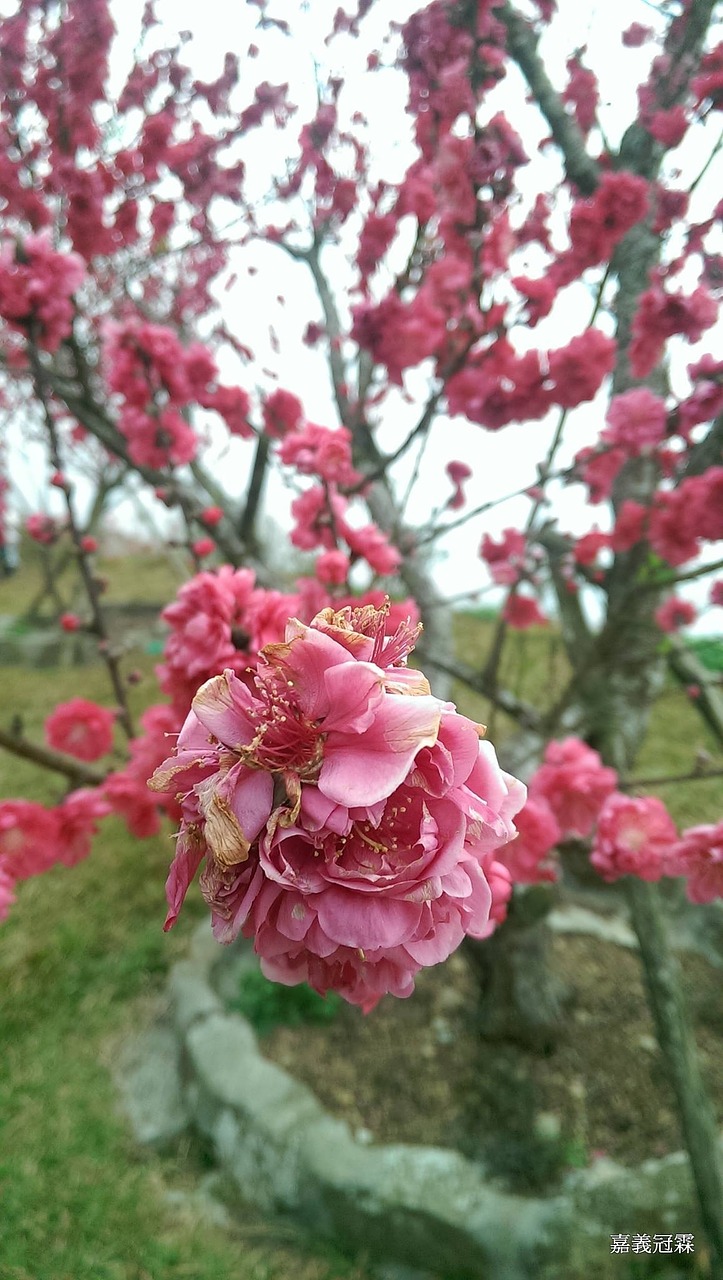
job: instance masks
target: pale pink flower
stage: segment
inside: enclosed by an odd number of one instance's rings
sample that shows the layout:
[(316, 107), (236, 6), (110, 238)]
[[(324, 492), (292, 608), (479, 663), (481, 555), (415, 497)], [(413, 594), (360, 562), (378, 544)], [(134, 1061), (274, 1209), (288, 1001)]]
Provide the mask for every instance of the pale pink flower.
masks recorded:
[(95, 761), (110, 751), (113, 744), (113, 729), (115, 722), (115, 712), (83, 698), (75, 698), (58, 706), (45, 721), (45, 733), (48, 744), (53, 748), (87, 762)]
[(307, 981), (321, 992), (332, 988), (367, 1011), (387, 992), (410, 995), (418, 968), (444, 960), (466, 935), (486, 935), (492, 898), (485, 869), (492, 852), (515, 834), (512, 819), (524, 800), (524, 787), (499, 769), (492, 745), (480, 741), (477, 726), (431, 695), (425, 677), (405, 665), (418, 630), (403, 622), (393, 636), (384, 635), (387, 610), (366, 607), (319, 613), (310, 626), (289, 622), (285, 641), (262, 650), (252, 684), (243, 684), (230, 670), (208, 682), (197, 694), (173, 755), (157, 770), (152, 787), (180, 795), (184, 819), (167, 887), (170, 925), (176, 920), (189, 882), (204, 859), (201, 887), (211, 909), (216, 937), (229, 942), (240, 932), (253, 937), (266, 974), (284, 983)]
[(677, 838), (676, 828), (662, 801), (654, 797), (633, 797), (616, 792), (608, 796), (600, 812), (591, 855), (591, 862), (605, 880), (612, 881), (624, 875), (634, 875), (646, 881), (656, 881), (669, 872), (671, 850)]

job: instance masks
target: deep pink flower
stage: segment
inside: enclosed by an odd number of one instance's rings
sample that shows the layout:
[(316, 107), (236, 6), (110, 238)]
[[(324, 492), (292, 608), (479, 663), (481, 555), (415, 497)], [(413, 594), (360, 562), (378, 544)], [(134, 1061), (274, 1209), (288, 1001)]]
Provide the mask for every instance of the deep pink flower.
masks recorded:
[(678, 842), (674, 845), (669, 855), (668, 874), (685, 876), (687, 880), (686, 890), (688, 898), (695, 903), (706, 903), (723, 896), (723, 821), (715, 825), (700, 825), (683, 831)]
[(591, 855), (591, 862), (606, 881), (612, 881), (624, 875), (633, 875), (648, 881), (656, 881), (669, 872), (671, 850), (677, 838), (676, 828), (662, 801), (654, 797), (633, 797), (614, 791), (605, 801), (600, 812)]
[(530, 796), (535, 799), (544, 798), (559, 824), (563, 836), (587, 836), (591, 832), (603, 803), (615, 789), (617, 776), (614, 770), (603, 765), (598, 753), (577, 738), (571, 737), (561, 741), (549, 743), (544, 754), (543, 763), (533, 776), (530, 785)]
[(58, 706), (45, 721), (45, 732), (48, 743), (53, 748), (88, 762), (97, 760), (111, 750), (113, 743), (113, 729), (115, 722), (115, 712), (83, 698), (75, 698)]
[(284, 983), (307, 981), (319, 991), (333, 989), (368, 1011), (385, 992), (410, 995), (418, 969), (446, 958), (466, 934), (481, 937), (488, 929), (491, 895), (485, 872), (486, 859), (514, 833), (511, 820), (524, 801), (524, 787), (499, 769), (492, 746), (479, 740), (478, 727), (432, 696), (424, 676), (405, 665), (418, 630), (403, 622), (393, 636), (384, 635), (387, 610), (369, 607), (320, 612), (310, 626), (290, 621), (284, 643), (268, 645), (260, 654), (252, 685), (242, 684), (230, 670), (206, 683), (197, 694), (173, 755), (156, 772), (151, 786), (180, 796), (184, 819), (169, 879), (167, 928), (175, 921), (191, 878), (205, 859), (200, 885), (211, 908), (216, 937), (228, 942), (240, 932), (253, 937), (266, 974)]
[(546, 625), (547, 619), (541, 611), (535, 598), (516, 592), (512, 592), (506, 602), (502, 614), (505, 621), (513, 628), (522, 630), (534, 625)]

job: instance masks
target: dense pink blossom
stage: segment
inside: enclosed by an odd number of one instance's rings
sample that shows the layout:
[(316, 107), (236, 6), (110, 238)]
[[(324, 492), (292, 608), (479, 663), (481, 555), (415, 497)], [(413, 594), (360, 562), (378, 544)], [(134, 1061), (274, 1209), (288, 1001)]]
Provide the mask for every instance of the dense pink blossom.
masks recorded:
[(565, 347), (549, 351), (549, 379), (552, 384), (551, 397), (553, 402), (565, 408), (571, 408), (593, 399), (606, 376), (611, 373), (615, 365), (616, 353), (616, 342), (596, 328), (589, 328), (582, 334), (574, 338)]
[(636, 377), (643, 378), (653, 370), (661, 357), (667, 339), (676, 334), (682, 334), (691, 342), (697, 342), (701, 337), (703, 332), (715, 322), (718, 312), (717, 303), (709, 292), (701, 286), (688, 295), (678, 292), (666, 293), (657, 282), (641, 294), (632, 324), (633, 339), (630, 346), (630, 358), (632, 370)]
[(684, 830), (670, 852), (669, 859), (670, 868), (668, 873), (684, 876), (687, 882), (686, 887), (687, 896), (693, 903), (706, 903), (723, 896), (723, 821), (715, 825), (701, 825)]
[(75, 698), (58, 706), (45, 721), (45, 735), (50, 746), (84, 761), (95, 761), (112, 749), (115, 712), (83, 698)]
[(599, 813), (590, 861), (606, 881), (612, 881), (624, 875), (633, 875), (648, 881), (656, 881), (669, 871), (671, 851), (678, 835), (675, 826), (662, 801), (654, 797), (634, 797), (613, 791), (606, 799)]
[(622, 447), (629, 456), (635, 456), (660, 444), (665, 439), (667, 418), (664, 402), (646, 387), (637, 387), (612, 398), (606, 416), (607, 426), (601, 437), (610, 444)]
[(70, 335), (74, 314), (73, 296), (85, 277), (85, 266), (78, 254), (56, 252), (48, 232), (25, 236), (20, 250), (8, 242), (0, 248), (0, 318), (27, 336), (34, 324), (37, 343), (54, 352), (62, 340)]
[(173, 755), (157, 771), (152, 785), (180, 797), (184, 819), (168, 883), (169, 925), (177, 918), (188, 884), (204, 858), (201, 887), (211, 908), (216, 936), (227, 942), (240, 932), (253, 937), (266, 975), (291, 985), (305, 980), (322, 992), (333, 988), (368, 1012), (385, 992), (409, 996), (419, 967), (445, 959), (466, 934), (481, 937), (488, 928), (491, 894), (484, 870), (485, 858), (513, 836), (512, 818), (524, 801), (524, 787), (499, 769), (492, 746), (479, 740), (478, 727), (432, 696), (424, 676), (405, 665), (417, 631), (404, 622), (393, 636), (385, 636), (386, 611), (370, 607), (321, 612), (310, 626), (289, 622), (285, 641), (262, 650), (251, 686), (242, 684), (230, 670), (208, 682), (198, 693)]
[(554, 814), (563, 837), (571, 836), (586, 837), (592, 830), (603, 803), (615, 789), (617, 776), (614, 770), (602, 764), (599, 754), (579, 739), (570, 737), (564, 740), (550, 742), (545, 751), (542, 764), (535, 773), (530, 784), (530, 796), (536, 799), (542, 797)]

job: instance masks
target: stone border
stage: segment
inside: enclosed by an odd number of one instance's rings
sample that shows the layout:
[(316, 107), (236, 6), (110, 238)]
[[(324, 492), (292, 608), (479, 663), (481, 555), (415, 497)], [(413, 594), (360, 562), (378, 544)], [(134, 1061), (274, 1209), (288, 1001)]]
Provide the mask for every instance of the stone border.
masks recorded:
[[(189, 958), (173, 966), (168, 985), (180, 1080), (179, 1103), (186, 1120), (210, 1142), (223, 1172), (230, 1177), (242, 1198), (267, 1212), (288, 1215), (349, 1251), (364, 1251), (371, 1259), (472, 1280), (533, 1280), (573, 1256), (582, 1262), (609, 1253), (611, 1233), (696, 1232), (697, 1218), (685, 1154), (679, 1152), (628, 1170), (607, 1159), (598, 1159), (591, 1168), (567, 1175), (558, 1193), (548, 1198), (517, 1196), (497, 1188), (473, 1162), (450, 1150), (424, 1146), (367, 1144), (354, 1137), (346, 1123), (330, 1116), (310, 1090), (260, 1053), (255, 1033), (243, 1016), (224, 1010), (222, 991), (235, 983), (243, 966), (257, 963), (248, 943), (245, 950), (219, 948), (205, 922), (194, 936)], [(148, 1109), (153, 1107), (148, 1071), (139, 1070)], [(167, 1051), (158, 1090), (169, 1092)]]

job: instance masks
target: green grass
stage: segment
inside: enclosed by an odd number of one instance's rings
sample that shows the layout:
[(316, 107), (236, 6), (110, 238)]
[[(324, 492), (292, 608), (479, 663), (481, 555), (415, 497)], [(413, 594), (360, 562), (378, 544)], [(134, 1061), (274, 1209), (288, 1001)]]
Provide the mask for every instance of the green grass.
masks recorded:
[[(119, 1046), (160, 992), (170, 963), (183, 953), (203, 906), (195, 894), (175, 934), (163, 934), (163, 884), (171, 851), (170, 832), (149, 841), (132, 840), (119, 822), (108, 820), (89, 860), (71, 870), (60, 867), (19, 887), (18, 900), (0, 934), (0, 1278), (7, 1280), (271, 1280), (368, 1280), (367, 1274), (322, 1247), (314, 1249), (288, 1230), (264, 1224), (256, 1213), (245, 1210), (236, 1235), (203, 1223), (192, 1211), (169, 1207), (165, 1192), (194, 1188), (201, 1172), (187, 1148), (169, 1160), (137, 1150), (120, 1113), (110, 1070)], [(77, 692), (78, 671), (30, 673), (0, 668), (3, 717), (22, 707), (28, 734), (36, 734), (53, 703)], [(0, 759), (1, 792), (53, 802), (62, 794), (62, 783), (30, 765), (3, 755)], [(83, 693), (102, 698), (103, 669), (83, 668)], [(144, 693), (134, 690), (136, 709)]]

